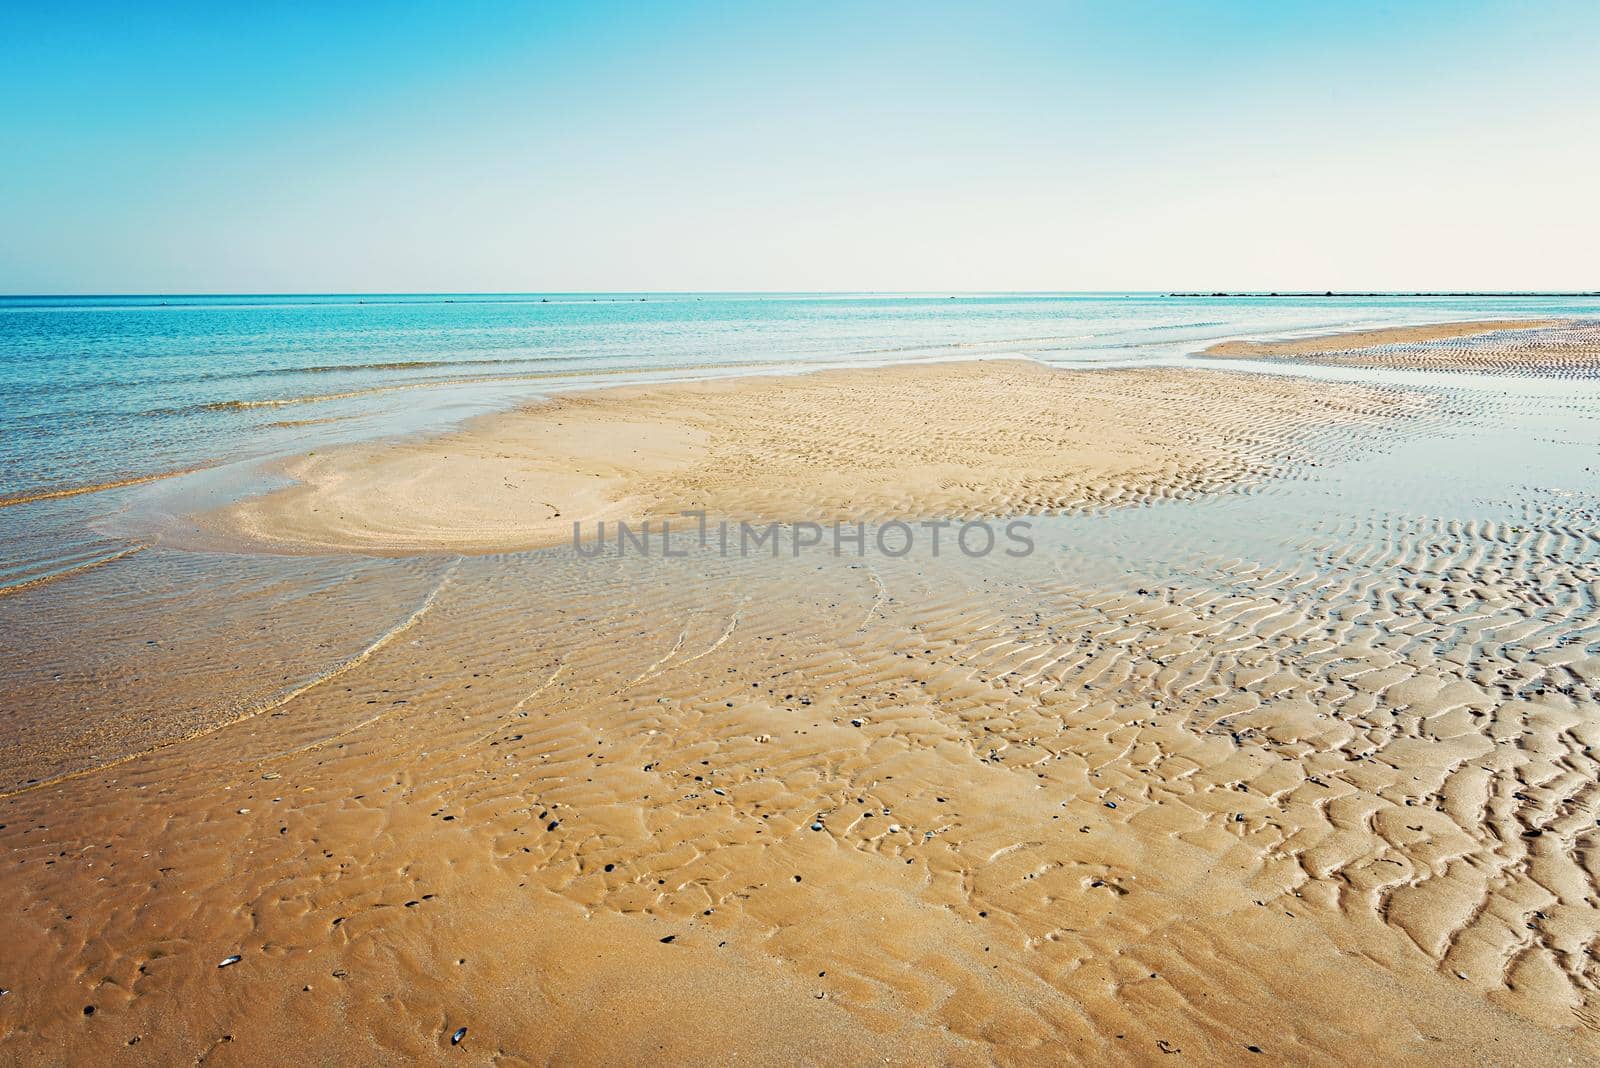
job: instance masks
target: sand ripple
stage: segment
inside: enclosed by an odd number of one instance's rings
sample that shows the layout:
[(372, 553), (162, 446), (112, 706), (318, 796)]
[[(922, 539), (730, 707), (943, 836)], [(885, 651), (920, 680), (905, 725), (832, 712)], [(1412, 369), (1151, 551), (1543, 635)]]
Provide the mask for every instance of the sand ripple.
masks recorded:
[(1600, 376), (1600, 320), (1552, 320), (1548, 321), (1493, 321), (1386, 329), (1280, 341), (1231, 341), (1212, 346), (1203, 354), (1212, 357), (1263, 359), (1357, 367), (1390, 367), (1416, 370), (1528, 375), (1543, 377), (1592, 379)]

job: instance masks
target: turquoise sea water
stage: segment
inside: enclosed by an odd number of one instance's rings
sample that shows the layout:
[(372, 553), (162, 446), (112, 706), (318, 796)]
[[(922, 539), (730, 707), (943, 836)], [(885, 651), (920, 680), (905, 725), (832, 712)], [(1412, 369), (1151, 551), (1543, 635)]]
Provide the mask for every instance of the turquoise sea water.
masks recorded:
[(103, 297), (0, 297), (0, 499), (69, 493), (0, 509), (7, 536), (0, 586), (14, 585), (118, 551), (117, 539), (103, 536), (101, 520), (127, 507), (129, 488), (77, 491), (199, 467), (213, 468), (346, 440), (428, 428), (561, 389), (664, 378), (915, 360), (1020, 355), (1062, 365), (1173, 362), (1218, 339), (1481, 317), (1593, 314), (1600, 302), (1582, 298), (1179, 298), (1156, 294), (924, 294), (918, 295), (534, 294), (494, 295)]

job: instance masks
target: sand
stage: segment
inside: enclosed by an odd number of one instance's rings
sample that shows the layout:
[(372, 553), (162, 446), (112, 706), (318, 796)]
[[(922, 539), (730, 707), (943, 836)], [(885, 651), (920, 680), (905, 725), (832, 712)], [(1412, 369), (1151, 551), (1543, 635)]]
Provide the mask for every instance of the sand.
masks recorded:
[[(1355, 513), (1316, 476), (1339, 462), (1434, 434), (1472, 406), (1443, 394), (1212, 371), (1057, 372), (1007, 361), (593, 393), (477, 422), (447, 437), (305, 459), (303, 484), (208, 521), (302, 557), (147, 551), (69, 581), (0, 598), (0, 638), (38, 663), (10, 692), (0, 800), (0, 1058), (10, 1063), (744, 1063), (768, 1064), (1587, 1063), (1600, 1056), (1600, 894), (1593, 850), (1600, 813), (1600, 547), (1592, 501), (1542, 496), (1516, 520)], [(569, 551), (493, 552), (564, 536), (544, 514), (503, 517), (474, 494), (505, 476), (568, 516), (645, 515), (691, 504), (777, 516), (860, 507), (874, 516), (1056, 509), (1072, 513), (1039, 528), (1050, 551), (1024, 560), (579, 558)], [(562, 480), (562, 452), (600, 488)]]
[(1413, 409), (1420, 401), (1401, 392), (1171, 370), (1061, 371), (1023, 360), (996, 360), (605, 390), (559, 397), (545, 405), (479, 419), (460, 432), (409, 443), (348, 448), (297, 460), (284, 469), (296, 486), (238, 504), (201, 521), (206, 530), (248, 545), (295, 552), (494, 552), (572, 543), (574, 522), (591, 539), (599, 522), (671, 520), (696, 509), (716, 518), (813, 522), (1038, 514), (1189, 496), (1268, 476), (1292, 464), (1322, 429)]
[(1282, 360), (1355, 367), (1387, 367), (1418, 370), (1529, 375), (1548, 377), (1600, 377), (1600, 322), (1589, 320), (1490, 320), (1388, 328), (1279, 340), (1231, 340), (1211, 346), (1201, 355), (1214, 358)]

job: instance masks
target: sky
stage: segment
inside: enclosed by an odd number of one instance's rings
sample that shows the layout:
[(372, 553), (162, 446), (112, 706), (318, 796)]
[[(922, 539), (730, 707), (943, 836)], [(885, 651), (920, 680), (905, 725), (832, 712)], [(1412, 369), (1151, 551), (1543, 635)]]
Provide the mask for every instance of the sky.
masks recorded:
[(1174, 289), (1600, 289), (1600, 3), (1228, 3), (658, 3), (28, 4), (0, 4), (0, 293), (1159, 290)]

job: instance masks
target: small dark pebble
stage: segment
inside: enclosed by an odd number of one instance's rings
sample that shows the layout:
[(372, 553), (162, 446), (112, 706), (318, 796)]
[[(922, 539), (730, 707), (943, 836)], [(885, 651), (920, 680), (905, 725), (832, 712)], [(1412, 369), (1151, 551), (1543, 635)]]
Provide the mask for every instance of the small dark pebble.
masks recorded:
[(83, 1009), (83, 1015), (87, 1017), (95, 1015), (96, 1008), (92, 1005), (86, 1005)]
[(675, 941), (675, 935), (668, 935), (660, 939), (660, 942), (664, 944), (669, 944)]
[(1259, 1046), (1255, 1045), (1247, 1045), (1246, 1048), (1249, 1052), (1259, 1054), (1263, 1052)]
[(467, 1027), (461, 1027), (452, 1034), (450, 1039), (451, 1045), (457, 1045), (463, 1040), (467, 1033)]

